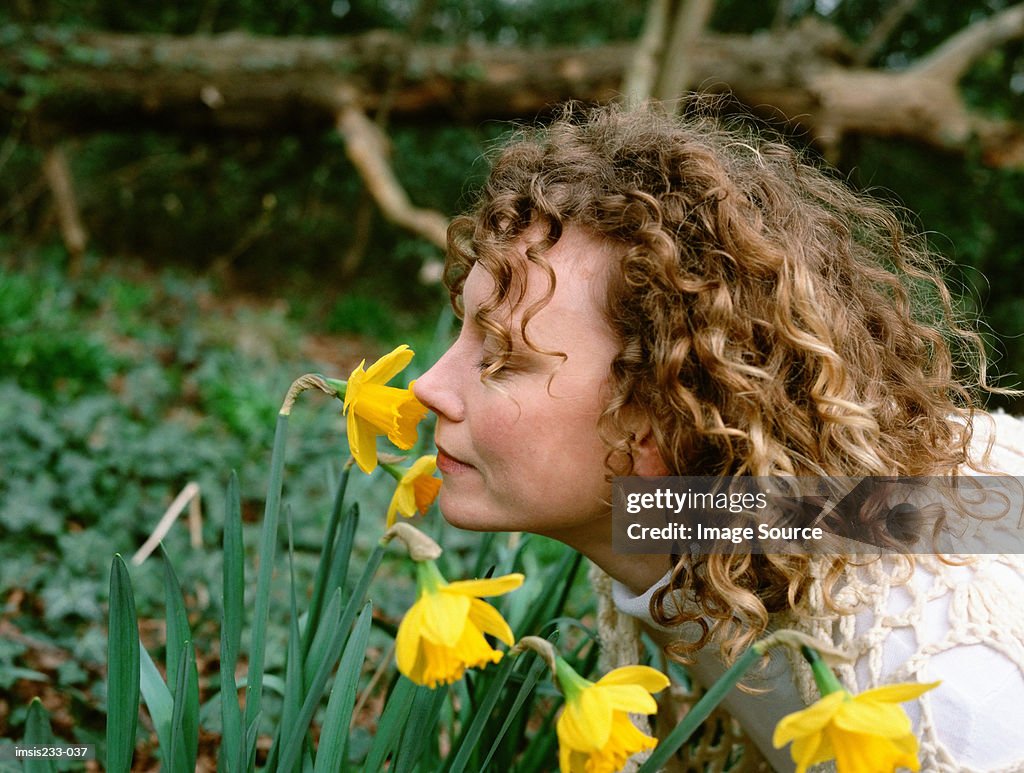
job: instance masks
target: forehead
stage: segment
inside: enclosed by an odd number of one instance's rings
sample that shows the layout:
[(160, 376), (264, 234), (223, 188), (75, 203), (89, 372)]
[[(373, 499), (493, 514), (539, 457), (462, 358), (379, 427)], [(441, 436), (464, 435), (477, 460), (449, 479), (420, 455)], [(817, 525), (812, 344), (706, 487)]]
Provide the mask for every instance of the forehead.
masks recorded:
[[(559, 315), (569, 324), (573, 321), (586, 322), (603, 317), (609, 273), (617, 255), (613, 245), (577, 227), (568, 227), (554, 246), (547, 250), (543, 256), (554, 276), (555, 286), (550, 298), (544, 301), (551, 289), (548, 272), (525, 256), (527, 248), (540, 240), (537, 232), (528, 232), (511, 247), (505, 259), (514, 266), (513, 275), (521, 277), (499, 302), (497, 313), (507, 319), (517, 319), (533, 304), (543, 303), (543, 308), (536, 314)], [(489, 303), (495, 290), (495, 282), (486, 265), (478, 261), (468, 274), (463, 289), (463, 297), (467, 318), (471, 318), (480, 306)]]

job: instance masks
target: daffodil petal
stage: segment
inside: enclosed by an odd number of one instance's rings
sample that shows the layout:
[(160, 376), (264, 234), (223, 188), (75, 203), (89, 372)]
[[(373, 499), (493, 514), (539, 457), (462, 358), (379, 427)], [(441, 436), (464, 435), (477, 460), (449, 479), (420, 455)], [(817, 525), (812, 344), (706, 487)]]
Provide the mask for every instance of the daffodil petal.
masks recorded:
[(841, 705), (849, 696), (846, 692), (835, 692), (824, 697), (808, 708), (791, 714), (783, 718), (776, 727), (773, 736), (773, 744), (776, 748), (780, 748), (793, 739), (806, 736), (820, 731), (828, 724), (839, 709)]
[(377, 459), (376, 436), (372, 427), (353, 411), (348, 414), (347, 423), (348, 441), (351, 453), (357, 464), (363, 472), (368, 474), (373, 472), (377, 465)]
[(402, 344), (373, 363), (366, 371), (366, 381), (375, 384), (384, 384), (404, 369), (412, 360), (414, 353), (407, 345)]
[(653, 714), (657, 712), (657, 703), (648, 690), (638, 685), (603, 685), (599, 682), (593, 689), (599, 689), (608, 700), (613, 709), (636, 714)]
[(867, 690), (857, 696), (857, 701), (865, 701), (895, 703), (899, 703), (915, 699), (924, 693), (939, 686), (941, 682), (937, 681), (929, 683), (907, 683), (881, 686)]
[(421, 476), (431, 476), (436, 470), (436, 455), (423, 455), (414, 462), (402, 479), (406, 479), (413, 480)]
[(399, 626), (395, 641), (396, 647), (396, 660), (399, 671), (408, 677), (414, 671), (419, 650), (420, 638), (420, 632), (422, 628), (422, 607), (418, 601), (408, 611)]
[(446, 592), (446, 588), (438, 592), (425, 594), (418, 603), (424, 605), (422, 635), (431, 642), (449, 648), (454, 647), (461, 637), (466, 626), (471, 600), (465, 596)]
[(648, 666), (635, 665), (616, 668), (598, 680), (596, 684), (601, 686), (626, 685), (638, 685), (647, 691), (653, 693), (657, 692), (668, 686), (669, 682), (668, 678), (658, 670)]
[(912, 758), (906, 754), (889, 739), (872, 734), (849, 733), (831, 727), (828, 736), (832, 744), (838, 770), (855, 772), (895, 771), (897, 767), (909, 767), (913, 770), (918, 770), (919, 766), (916, 756)]
[(468, 616), (471, 623), (484, 633), (494, 636), (509, 646), (513, 645), (515, 640), (514, 635), (509, 625), (497, 610), (492, 606), (477, 598), (471, 598)]
[(460, 595), (481, 597), (503, 595), (521, 586), (525, 578), (519, 572), (495, 578), (457, 581), (449, 583), (445, 588), (446, 592)]
[(890, 738), (903, 736), (911, 732), (911, 723), (904, 710), (897, 704), (866, 700), (864, 693), (843, 704), (832, 720), (835, 726), (849, 732), (868, 734)]
[(353, 370), (348, 379), (343, 404), (343, 412), (347, 413), (352, 403), (356, 401), (362, 383), (365, 378), (365, 374), (363, 367), (365, 360), (362, 360), (358, 366)]
[(600, 693), (590, 689), (584, 689), (576, 699), (567, 701), (556, 727), (557, 732), (561, 743), (579, 751), (589, 753), (599, 750), (605, 745), (611, 732), (612, 720), (612, 709), (609, 703)]
[(397, 520), (397, 492), (392, 496), (386, 515), (386, 529), (390, 529), (394, 525)]
[(808, 768), (821, 762), (832, 758), (834, 754), (830, 743), (823, 733), (819, 732), (794, 740), (791, 749), (791, 755), (797, 766), (797, 773), (804, 773)]

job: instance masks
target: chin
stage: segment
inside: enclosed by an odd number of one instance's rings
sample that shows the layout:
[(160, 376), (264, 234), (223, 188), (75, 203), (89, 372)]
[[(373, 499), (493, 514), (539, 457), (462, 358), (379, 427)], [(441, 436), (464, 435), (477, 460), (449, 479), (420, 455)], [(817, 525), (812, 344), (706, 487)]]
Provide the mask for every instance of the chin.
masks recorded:
[(480, 532), (488, 532), (509, 531), (515, 528), (505, 524), (494, 523), (489, 519), (480, 515), (480, 510), (445, 501), (443, 489), (439, 505), (440, 512), (448, 524), (459, 529)]

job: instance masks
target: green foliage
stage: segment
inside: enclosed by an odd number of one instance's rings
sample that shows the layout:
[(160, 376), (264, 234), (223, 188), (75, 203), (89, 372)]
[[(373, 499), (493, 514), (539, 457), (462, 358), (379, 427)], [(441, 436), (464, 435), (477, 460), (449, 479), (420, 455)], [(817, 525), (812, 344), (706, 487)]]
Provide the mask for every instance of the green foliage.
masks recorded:
[[(552, 749), (554, 733), (550, 721), (535, 730), (525, 723), (542, 670), (532, 655), (505, 658), (500, 665), (467, 676), (450, 690), (416, 686), (401, 676), (393, 675), (372, 742), (366, 748), (349, 741), (349, 725), (359, 693), (375, 681), (370, 672), (379, 666), (370, 659), (372, 604), (365, 598), (383, 592), (383, 582), (375, 579), (384, 557), (384, 545), (377, 545), (354, 582), (349, 581), (351, 545), (358, 521), (358, 507), (344, 508), (349, 479), (348, 468), (342, 475), (317, 566), (315, 588), (308, 607), (300, 616), (290, 516), (288, 524), (289, 607), (286, 661), (281, 668), (284, 678), (264, 672), (271, 595), (270, 578), (275, 574), (288, 417), (279, 415), (271, 458), (266, 507), (261, 529), (252, 635), (244, 657), (248, 665), (244, 719), (232, 674), (240, 655), (244, 563), (237, 479), (229, 482), (223, 548), (220, 702), (223, 734), (218, 756), (222, 769), (241, 772), (258, 764), (254, 744), (258, 733), (269, 734), (273, 741), (262, 770), (381, 770), (387, 765), (394, 770), (510, 770), (525, 750)], [(164, 552), (167, 678), (166, 683), (146, 650), (139, 650), (130, 582), (121, 559), (114, 559), (111, 582), (110, 653), (111, 680), (107, 754), (108, 769), (125, 770), (124, 734), (129, 731), (127, 719), (136, 713), (140, 688), (154, 725), (165, 766), (176, 773), (194, 770), (200, 695), (188, 616), (170, 557)], [(518, 626), (522, 633), (558, 627), (581, 557), (562, 547), (557, 562), (530, 572), (541, 585), (542, 604), (533, 604)], [(584, 674), (593, 668), (597, 642), (588, 636), (572, 656)], [(517, 570), (529, 562), (531, 540), (522, 540), (505, 559)], [(271, 711), (262, 687), (280, 684), (281, 702)], [(478, 557), (503, 562), (492, 535)], [(549, 769), (551, 757), (544, 755), (521, 770)], [(320, 723), (319, 742), (314, 745), (306, 729)], [(134, 693), (125, 687), (131, 668), (135, 669)], [(442, 738), (450, 739), (451, 751), (442, 749)], [(379, 535), (383, 529), (380, 523), (368, 527)], [(407, 557), (398, 564), (411, 570)], [(324, 709), (329, 683), (334, 684)], [(546, 615), (556, 621), (541, 625)]]

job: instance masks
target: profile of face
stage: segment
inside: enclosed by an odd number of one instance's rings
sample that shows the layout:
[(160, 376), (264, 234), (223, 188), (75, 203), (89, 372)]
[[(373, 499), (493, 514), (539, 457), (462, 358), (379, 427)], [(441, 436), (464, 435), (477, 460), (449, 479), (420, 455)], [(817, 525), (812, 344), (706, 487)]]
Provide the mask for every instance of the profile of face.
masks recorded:
[[(497, 342), (479, 323), (475, 314), (493, 290), (493, 279), (479, 263), (470, 270), (463, 288), (464, 323), (456, 342), (413, 386), (417, 397), (437, 415), (435, 438), (438, 451), (438, 467), (444, 478), (439, 504), (446, 519), (455, 526), (475, 530), (526, 531), (551, 536), (573, 545), (598, 523), (610, 520), (610, 486), (606, 464), (608, 450), (599, 433), (598, 422), (606, 403), (610, 365), (620, 346), (603, 312), (609, 266), (614, 264), (613, 248), (579, 228), (568, 228), (546, 255), (555, 276), (555, 289), (549, 300), (527, 323), (528, 346), (519, 333), (524, 310), (548, 292), (547, 275), (530, 263), (523, 300), (496, 313), (498, 322), (514, 333), (512, 355), (507, 367), (483, 380), (480, 374), (495, 359)], [(520, 239), (515, 248), (525, 263), (526, 242)]]

